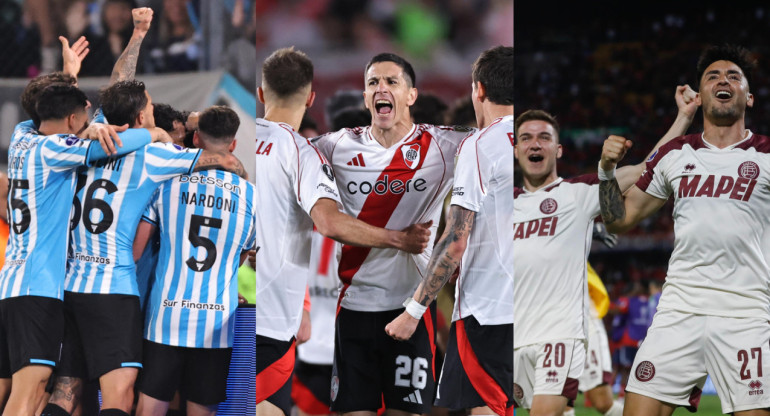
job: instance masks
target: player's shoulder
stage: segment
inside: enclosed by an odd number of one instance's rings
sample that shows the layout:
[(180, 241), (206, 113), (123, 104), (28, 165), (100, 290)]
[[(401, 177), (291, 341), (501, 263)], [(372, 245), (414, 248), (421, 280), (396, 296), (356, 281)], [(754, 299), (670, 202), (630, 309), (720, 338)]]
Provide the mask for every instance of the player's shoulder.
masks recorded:
[(464, 140), (474, 135), (479, 130), (475, 128), (461, 125), (442, 125), (422, 124), (418, 124), (416, 129), (420, 132), (427, 132), (440, 141), (449, 141), (458, 145)]
[(682, 135), (671, 140), (661, 146), (649, 156), (645, 162), (656, 164), (661, 161), (664, 157), (668, 156), (681, 154), (682, 151), (686, 149), (694, 151), (708, 148), (702, 138), (702, 134), (698, 133), (696, 134)]
[(360, 141), (368, 135), (369, 126), (360, 126), (362, 127), (345, 128), (335, 131), (326, 133), (310, 139), (311, 143), (319, 145), (335, 144), (343, 140), (351, 140)]

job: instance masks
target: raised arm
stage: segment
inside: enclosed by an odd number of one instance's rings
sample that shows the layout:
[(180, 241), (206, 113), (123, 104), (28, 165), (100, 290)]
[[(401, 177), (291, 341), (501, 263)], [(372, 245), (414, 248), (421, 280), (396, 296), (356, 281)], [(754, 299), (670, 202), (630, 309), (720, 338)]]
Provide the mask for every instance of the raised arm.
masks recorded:
[(135, 76), (136, 68), (141, 45), (149, 30), (153, 15), (153, 10), (147, 7), (137, 8), (132, 10), (134, 29), (128, 44), (114, 65), (109, 84), (111, 85), (117, 82), (125, 80), (132, 80)]
[(318, 231), (323, 235), (347, 245), (356, 246), (382, 248), (393, 248), (412, 253), (420, 253), (426, 248), (430, 238), (430, 228), (432, 221), (426, 223), (414, 224), (400, 231), (390, 230), (373, 226), (339, 211), (336, 202), (328, 198), (320, 198), (311, 209), (310, 215)]
[(385, 327), (386, 333), (397, 340), (408, 340), (414, 332), (424, 311), (436, 298), (440, 290), (458, 268), (467, 246), (467, 241), (470, 234), (475, 216), (475, 212), (453, 204), (450, 209), (444, 233), (436, 246), (428, 266), (428, 272), (416, 290), (413, 298), (409, 299), (405, 311)]
[[(696, 101), (697, 94), (688, 84), (677, 86), (675, 94), (675, 100), (678, 108), (678, 112), (675, 120), (667, 132), (655, 145), (645, 158), (646, 160), (662, 146), (675, 138), (686, 134), (687, 130), (690, 126), (698, 108)], [(617, 169), (616, 176), (619, 185), (622, 192), (626, 192), (638, 179), (641, 175), (645, 168), (645, 161), (636, 165), (628, 165)]]
[(65, 37), (59, 35), (59, 39), (62, 45), (63, 72), (77, 78), (83, 60), (90, 51), (88, 48), (89, 43), (83, 35), (71, 45)]
[(632, 187), (624, 194), (618, 182), (613, 173), (615, 167), (625, 154), (630, 145), (630, 141), (618, 136), (610, 136), (604, 143), (599, 169), (599, 177), (601, 181), (599, 187), (600, 208), (603, 221), (609, 232), (616, 233), (622, 233), (634, 227), (638, 222), (654, 213), (664, 205), (666, 200), (653, 197), (636, 187)]

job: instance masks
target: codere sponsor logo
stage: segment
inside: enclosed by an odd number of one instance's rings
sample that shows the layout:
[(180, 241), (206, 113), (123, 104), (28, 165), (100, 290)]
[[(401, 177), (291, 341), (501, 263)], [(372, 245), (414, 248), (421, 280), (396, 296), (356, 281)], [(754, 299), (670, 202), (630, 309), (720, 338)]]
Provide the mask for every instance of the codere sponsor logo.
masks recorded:
[(428, 190), (425, 185), (427, 181), (421, 178), (417, 179), (409, 179), (405, 181), (398, 179), (391, 181), (387, 174), (381, 179), (373, 183), (367, 181), (359, 182), (351, 181), (347, 183), (346, 188), (349, 194), (355, 194), (360, 193), (368, 195), (373, 192), (379, 195), (384, 195), (389, 193), (397, 195), (412, 191), (421, 192)]

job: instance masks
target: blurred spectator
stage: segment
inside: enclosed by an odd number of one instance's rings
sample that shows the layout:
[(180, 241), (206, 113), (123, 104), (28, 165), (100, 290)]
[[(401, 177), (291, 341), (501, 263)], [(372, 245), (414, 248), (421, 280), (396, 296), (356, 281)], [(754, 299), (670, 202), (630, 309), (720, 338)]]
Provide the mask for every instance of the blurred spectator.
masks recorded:
[[(108, 45), (112, 59), (111, 68), (113, 63), (118, 59), (127, 45), (132, 35), (134, 27), (132, 19), (132, 9), (139, 7), (135, 0), (105, 0), (101, 7), (100, 22), (103, 35)], [(137, 73), (143, 72), (143, 63), (141, 58), (137, 63)], [(105, 75), (109, 75), (108, 71)]]
[(410, 112), (413, 122), (419, 124), (425, 123), (423, 124), (443, 125), (445, 120), (445, 114), (448, 107), (442, 99), (433, 93), (419, 93), (415, 102), (410, 108)]
[(611, 336), (612, 340), (618, 348), (616, 358), (612, 361), (617, 364), (621, 377), (621, 386), (624, 391), (632, 365), (640, 344), (646, 335), (649, 324), (649, 308), (646, 282), (634, 281), (631, 288), (626, 295), (618, 298), (610, 307), (609, 312), (613, 315)]
[(470, 96), (466, 96), (456, 100), (446, 112), (446, 116), (445, 125), (459, 125), (476, 128), (477, 124), (475, 113), (473, 106), (472, 101)]
[(316, 121), (310, 116), (306, 113), (303, 118), (299, 127), (298, 133), (306, 138), (311, 138), (316, 137), (320, 135)]
[(255, 0), (232, 0), (223, 2), (229, 11), (233, 30), (227, 43), (223, 67), (230, 73), (248, 90), (253, 91), (257, 69), (256, 54), (256, 46), (257, 26)]
[[(340, 113), (350, 109), (365, 109), (364, 104), (363, 91), (359, 90), (339, 90), (326, 100), (324, 110), (327, 125), (332, 126), (334, 123), (334, 118)], [(331, 131), (339, 130), (331, 127)]]
[[(90, 24), (90, 3), (85, 0), (75, 0), (70, 2), (65, 12), (64, 20), (66, 32), (64, 34), (72, 44), (76, 40), (81, 36), (85, 36), (89, 43), (88, 47), (89, 53), (82, 62), (79, 76), (99, 76), (110, 75), (113, 66), (117, 58), (111, 55), (109, 45), (105, 38), (95, 33)], [(133, 29), (133, 24), (130, 18), (130, 9), (129, 11), (129, 24)]]
[(336, 131), (345, 128), (351, 128), (367, 126), (371, 124), (371, 114), (366, 108), (349, 107), (336, 113), (332, 119), (330, 131)]
[(184, 72), (197, 70), (200, 56), (199, 32), (196, 26), (198, 21), (196, 12), (192, 2), (184, 0), (163, 0), (163, 7), (158, 20), (157, 38), (154, 42), (154, 46), (150, 52), (153, 72)]

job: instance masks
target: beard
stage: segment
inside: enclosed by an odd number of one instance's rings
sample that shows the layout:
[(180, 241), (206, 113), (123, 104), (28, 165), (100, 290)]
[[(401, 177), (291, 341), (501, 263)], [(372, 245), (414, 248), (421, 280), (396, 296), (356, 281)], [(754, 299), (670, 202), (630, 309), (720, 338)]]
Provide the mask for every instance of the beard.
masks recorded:
[(739, 120), (742, 114), (738, 109), (738, 105), (734, 105), (727, 107), (722, 107), (712, 106), (708, 113), (711, 120), (715, 125), (720, 126), (728, 126), (734, 124), (738, 120)]

